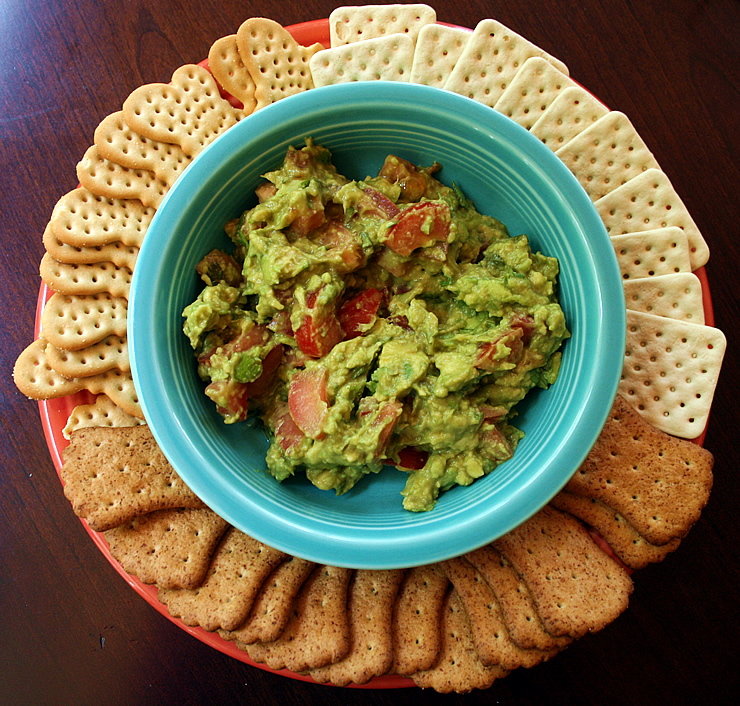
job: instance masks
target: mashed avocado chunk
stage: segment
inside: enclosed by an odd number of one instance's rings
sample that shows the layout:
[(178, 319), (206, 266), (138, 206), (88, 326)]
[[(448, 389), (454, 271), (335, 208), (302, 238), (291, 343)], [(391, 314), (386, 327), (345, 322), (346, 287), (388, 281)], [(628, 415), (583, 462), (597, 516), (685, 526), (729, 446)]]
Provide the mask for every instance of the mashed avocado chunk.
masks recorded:
[(431, 511), (440, 493), (456, 485), (469, 485), (511, 457), (524, 434), (512, 424), (516, 406), (533, 387), (546, 388), (557, 380), (562, 343), (569, 335), (557, 295), (558, 260), (531, 250), (527, 235), (510, 236), (504, 224), (478, 212), (457, 186), (447, 187), (434, 176), (441, 166), (419, 167), (399, 157), (388, 155), (378, 175), (356, 182), (337, 173), (328, 150), (307, 139), (303, 149), (289, 148), (281, 167), (267, 174), (257, 191), (258, 204), (225, 227), (235, 250), (208, 252), (196, 269), (205, 285), (197, 299), (184, 310), (184, 332), (192, 345), (206, 392), (227, 424), (258, 418), (268, 435), (267, 469), (279, 482), (301, 472), (318, 488), (344, 494), (369, 474), (391, 464), (407, 475), (402, 504), (409, 511)]

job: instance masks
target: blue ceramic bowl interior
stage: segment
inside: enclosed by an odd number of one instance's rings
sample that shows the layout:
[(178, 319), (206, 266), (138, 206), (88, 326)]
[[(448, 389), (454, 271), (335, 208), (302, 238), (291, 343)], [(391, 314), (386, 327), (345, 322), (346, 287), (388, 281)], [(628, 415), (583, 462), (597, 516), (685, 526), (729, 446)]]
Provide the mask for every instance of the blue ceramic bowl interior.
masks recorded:
[[(495, 111), (456, 94), (424, 86), (385, 82), (333, 85), (286, 98), (249, 116), (207, 147), (185, 171), (164, 200), (150, 226), (134, 272), (128, 331), (135, 384), (149, 425), (162, 450), (186, 483), (217, 513), (250, 536), (289, 553), (325, 564), (361, 568), (390, 568), (414, 566), (450, 558), (483, 545), (510, 531), (546, 504), (576, 470), (599, 435), (615, 395), (622, 366), (625, 329), (623, 291), (614, 252), (595, 208), (570, 172), (547, 147), (521, 127)], [(560, 261), (560, 300), (573, 336), (565, 342), (560, 378), (550, 389), (533, 391), (519, 407), (517, 425), (527, 433), (512, 459), (469, 487), (457, 487), (443, 494), (433, 512), (418, 514), (404, 511), (401, 494), (406, 475), (391, 467), (368, 477), (342, 497), (315, 488), (302, 476), (279, 484), (264, 470), (267, 442), (262, 432), (245, 424), (225, 425), (203, 393), (192, 352), (182, 330), (182, 312), (203, 287), (195, 272), (196, 263), (215, 246), (231, 249), (223, 225), (257, 202), (253, 193), (263, 173), (278, 167), (289, 145), (301, 146), (307, 135), (331, 149), (339, 172), (356, 179), (375, 174), (389, 152), (421, 165), (441, 162), (440, 180), (459, 185), (480, 211), (503, 220), (512, 235), (527, 233), (533, 247)]]

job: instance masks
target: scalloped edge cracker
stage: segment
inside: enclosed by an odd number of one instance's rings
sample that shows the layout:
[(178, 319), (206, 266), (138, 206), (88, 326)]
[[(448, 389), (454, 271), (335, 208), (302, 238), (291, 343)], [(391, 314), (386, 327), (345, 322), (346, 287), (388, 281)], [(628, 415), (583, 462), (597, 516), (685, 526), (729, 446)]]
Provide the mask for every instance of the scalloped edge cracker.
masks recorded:
[(309, 63), (314, 82), (317, 87), (346, 82), (379, 80), (409, 82), (414, 53), (413, 41), (409, 36), (401, 34), (393, 34), (382, 37), (364, 40), (320, 51), (312, 56)]
[(472, 34), (468, 29), (437, 24), (429, 24), (422, 27), (417, 38), (411, 67), (410, 82), (442, 88), (463, 51)]
[(101, 156), (96, 145), (91, 145), (85, 153), (76, 168), (76, 174), (81, 185), (93, 193), (109, 199), (130, 200), (140, 200), (145, 207), (157, 208), (168, 191), (169, 187), (166, 183), (156, 177), (152, 171), (141, 169), (131, 169), (124, 167)]
[(106, 394), (99, 394), (93, 403), (77, 405), (73, 409), (63, 430), (63, 435), (65, 439), (69, 440), (73, 431), (84, 428), (97, 427), (126, 427), (137, 426), (147, 423), (143, 420), (129, 414), (119, 407)]
[(53, 294), (44, 306), (41, 316), (41, 335), (52, 345), (69, 351), (83, 349), (98, 342), (111, 335), (122, 337), (127, 335), (127, 322), (128, 300), (123, 297), (117, 297), (106, 292), (90, 295), (70, 295), (58, 293)]
[(575, 82), (543, 57), (533, 56), (526, 60), (520, 67), (507, 87), (496, 102), (493, 108), (521, 125), (526, 129), (530, 130), (536, 122), (560, 93), (570, 87), (576, 86)]
[(428, 25), (436, 23), (436, 11), (427, 4), (400, 4), (376, 5), (341, 6), (334, 9), (329, 15), (329, 26), (331, 47), (336, 47), (365, 40), (399, 33), (406, 34), (415, 42), (421, 29)]
[(592, 94), (580, 86), (576, 85), (565, 89), (557, 96), (532, 126), (530, 131), (534, 135), (552, 150), (556, 151), (596, 121), (609, 112), (608, 108)]
[(110, 262), (119, 267), (124, 267), (133, 270), (139, 253), (139, 248), (135, 246), (128, 246), (119, 241), (111, 242), (104, 245), (94, 246), (73, 246), (61, 241), (48, 223), (43, 236), (43, 243), (47, 253), (56, 261), (69, 264), (91, 264), (103, 262)]
[(58, 348), (47, 342), (45, 354), (50, 367), (62, 376), (69, 378), (81, 378), (101, 374), (113, 369), (128, 373), (131, 369), (126, 337), (110, 336), (88, 347), (72, 351)]
[(619, 391), (646, 420), (655, 427), (669, 434), (687, 439), (698, 438), (706, 426), (726, 347), (726, 337), (719, 329), (646, 313), (627, 310), (627, 336), (624, 366)]
[(629, 233), (610, 237), (624, 281), (657, 276), (691, 272), (691, 264), (688, 239), (684, 231), (677, 227), (671, 227), (633, 233)]
[(171, 187), (192, 159), (178, 145), (147, 138), (132, 130), (125, 121), (123, 110), (111, 114), (102, 120), (94, 132), (94, 143), (101, 157), (128, 169), (151, 171), (155, 177)]
[(660, 169), (659, 164), (627, 116), (619, 111), (610, 111), (588, 127), (559, 149), (555, 153), (576, 177), (591, 199), (595, 201), (649, 169)]
[(709, 260), (709, 248), (687, 209), (665, 173), (657, 169), (649, 169), (595, 202), (596, 207), (609, 234), (618, 235), (673, 226), (679, 227), (686, 233), (689, 243), (692, 270), (696, 270)]
[(282, 98), (313, 88), (314, 84), (309, 65), (309, 61), (313, 55), (324, 48), (319, 42), (308, 47), (300, 45), (284, 27), (273, 20), (261, 17), (247, 19), (241, 24), (237, 32), (237, 42), (238, 50), (243, 62), (255, 84), (255, 111)]
[(111, 199), (94, 193), (82, 187), (78, 187), (61, 197), (54, 208), (49, 223), (49, 227), (61, 242), (77, 247), (94, 247), (116, 242), (120, 242), (127, 246), (141, 247), (149, 224), (154, 216), (155, 208), (145, 206), (141, 201), (133, 199)]
[(623, 281), (627, 309), (678, 319), (700, 325), (705, 325), (702, 285), (698, 277), (690, 272), (661, 275), (653, 277)]
[(13, 379), (19, 390), (29, 398), (37, 400), (57, 399), (86, 390), (94, 394), (106, 394), (118, 406), (126, 412), (138, 418), (143, 418), (143, 413), (140, 406), (131, 375), (114, 369), (101, 374), (82, 378), (67, 378), (59, 374), (50, 366), (46, 356), (47, 340), (39, 338), (27, 346), (16, 359), (13, 371)]
[(243, 61), (238, 49), (237, 34), (232, 34), (219, 39), (210, 47), (208, 55), (208, 66), (214, 77), (224, 90), (239, 101), (242, 105), (242, 110), (246, 115), (250, 114), (256, 109), (257, 103), (255, 96), (256, 87), (253, 79)]
[(170, 84), (152, 83), (138, 87), (124, 101), (122, 109), (124, 120), (133, 131), (151, 140), (177, 144), (188, 157), (194, 157), (217, 137), (234, 125), (243, 117), (243, 113), (235, 108), (222, 96), (213, 75), (203, 67), (195, 64), (185, 64), (174, 71)]
[(117, 266), (110, 262), (83, 264), (62, 263), (53, 259), (50, 254), (45, 253), (38, 268), (42, 280), (53, 292), (70, 295), (85, 296), (103, 293), (108, 293), (115, 297), (120, 297), (128, 299), (133, 273), (129, 268)]
[(497, 102), (524, 62), (532, 56), (540, 56), (549, 61), (565, 75), (569, 74), (567, 67), (560, 61), (501, 23), (492, 19), (485, 19), (478, 23), (443, 88), (461, 94), (491, 107)]

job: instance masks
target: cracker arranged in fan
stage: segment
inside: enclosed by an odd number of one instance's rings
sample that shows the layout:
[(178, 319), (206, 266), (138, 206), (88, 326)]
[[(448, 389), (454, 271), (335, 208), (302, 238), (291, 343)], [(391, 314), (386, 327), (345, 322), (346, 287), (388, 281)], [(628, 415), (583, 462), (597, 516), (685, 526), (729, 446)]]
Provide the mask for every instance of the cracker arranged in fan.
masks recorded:
[[(604, 628), (624, 610), (633, 587), (628, 571), (661, 561), (674, 551), (701, 514), (712, 486), (712, 455), (680, 437), (694, 438), (704, 430), (726, 344), (721, 331), (704, 325), (701, 283), (693, 272), (707, 262), (709, 249), (682, 201), (625, 114), (610, 110), (571, 78), (564, 63), (495, 20), (483, 20), (473, 31), (439, 24), (430, 6), (397, 4), (337, 7), (330, 19), (331, 47), (299, 45), (285, 28), (266, 18), (252, 18), (212, 45), (206, 64), (179, 67), (168, 84), (148, 84), (132, 92), (120, 109), (102, 120), (77, 168), (78, 187), (60, 197), (45, 228), (41, 278), (51, 294), (41, 316), (41, 337), (20, 353), (13, 371), (17, 387), (31, 399), (54, 399), (87, 391), (98, 398), (75, 407), (63, 431), (69, 440), (60, 474), (73, 511), (104, 537), (125, 571), (158, 588), (159, 599), (185, 624), (217, 632), (259, 664), (305, 673), (326, 684), (361, 684), (384, 674), (409, 675), (417, 685), (446, 693), (485, 688), (518, 667), (528, 668), (552, 657), (584, 635)], [(614, 247), (623, 276), (628, 325), (624, 373), (619, 395), (601, 437), (578, 472), (549, 506), (494, 543), (447, 562), (404, 570), (374, 571), (319, 566), (268, 547), (225, 523), (188, 489), (163, 456), (145, 423), (128, 366), (126, 347), (127, 298), (138, 252), (157, 207), (184, 169), (203, 148), (250, 113), (294, 93), (344, 80), (403, 80), (452, 90), (488, 105), (527, 128), (562, 159), (594, 201)]]

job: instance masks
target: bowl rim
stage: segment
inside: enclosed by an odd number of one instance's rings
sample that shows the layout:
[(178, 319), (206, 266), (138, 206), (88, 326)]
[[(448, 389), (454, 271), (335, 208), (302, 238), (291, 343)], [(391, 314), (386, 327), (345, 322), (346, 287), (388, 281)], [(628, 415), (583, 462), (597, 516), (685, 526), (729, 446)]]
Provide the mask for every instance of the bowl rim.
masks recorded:
[[(531, 493), (516, 521), (506, 523), (502, 531), (486, 534), (482, 529), (490, 518), (490, 511), (476, 516), (475, 522), (463, 517), (453, 533), (458, 542), (451, 548), (429, 546), (435, 530), (435, 522), (421, 522), (416, 526), (425, 528), (421, 537), (416, 535), (410, 540), (384, 535), (371, 539), (326, 534), (319, 537), (299, 521), (301, 517), (276, 518), (261, 506), (258, 498), (240, 499), (239, 506), (244, 514), (236, 517), (234, 503), (223, 499), (229, 488), (209, 484), (209, 480), (192, 472), (190, 450), (175, 440), (179, 427), (169, 415), (162, 414), (158, 404), (161, 381), (154, 385), (148, 368), (151, 362), (143, 333), (153, 325), (151, 307), (147, 307), (145, 292), (155, 270), (150, 252), (155, 250), (154, 238), (145, 238), (133, 276), (129, 306), (128, 332), (132, 374), (146, 420), (160, 448), (180, 476), (206, 504), (237, 528), (270, 546), (318, 563), (355, 568), (389, 569), (431, 563), (456, 556), (493, 541), (536, 513), (565, 485), (572, 474), (551, 478), (539, 473), (528, 489)], [(608, 234), (593, 204), (576, 179), (552, 151), (517, 123), (490, 108), (465, 97), (433, 87), (397, 82), (376, 81), (341, 84), (313, 89), (278, 101), (243, 119), (207, 146), (183, 172), (162, 201), (149, 226), (148, 233), (155, 232), (170, 210), (176, 211), (187, 205), (189, 191), (200, 179), (198, 172), (201, 164), (210, 169), (219, 158), (253, 128), (254, 134), (246, 139), (247, 145), (259, 139), (260, 132), (298, 112), (320, 109), (325, 101), (341, 102), (359, 96), (364, 100), (403, 101), (414, 100), (436, 106), (442, 95), (452, 110), (474, 116), (492, 129), (511, 133), (528, 142), (530, 147), (558, 177), (558, 187), (573, 198), (594, 237), (608, 240)], [(614, 250), (603, 254), (610, 261), (600, 278), (602, 320), (610, 321), (603, 340), (598, 340), (601, 374), (598, 380), (601, 392), (595, 396), (592, 389), (578, 418), (587, 422), (588, 430), (578, 444), (579, 453), (572, 457), (571, 471), (575, 472), (600, 434), (616, 395), (622, 366), (626, 327), (624, 298)], [(420, 541), (427, 545), (424, 552), (419, 551)], [(618, 288), (619, 304), (613, 299)]]

